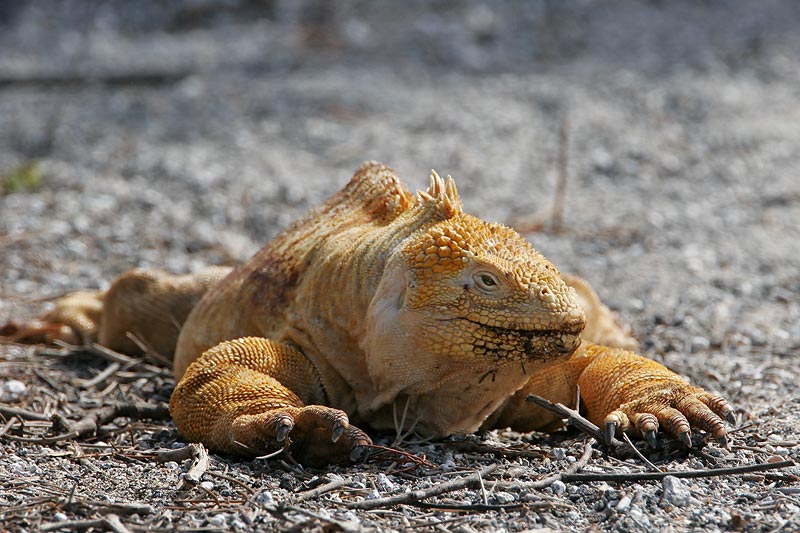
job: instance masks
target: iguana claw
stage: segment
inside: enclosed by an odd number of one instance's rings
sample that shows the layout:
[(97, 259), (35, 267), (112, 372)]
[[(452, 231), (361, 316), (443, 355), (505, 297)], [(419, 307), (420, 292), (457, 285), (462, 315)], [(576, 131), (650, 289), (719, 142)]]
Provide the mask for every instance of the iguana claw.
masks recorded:
[(617, 423), (613, 422), (606, 422), (605, 427), (605, 438), (606, 444), (611, 444), (614, 438), (616, 431)]

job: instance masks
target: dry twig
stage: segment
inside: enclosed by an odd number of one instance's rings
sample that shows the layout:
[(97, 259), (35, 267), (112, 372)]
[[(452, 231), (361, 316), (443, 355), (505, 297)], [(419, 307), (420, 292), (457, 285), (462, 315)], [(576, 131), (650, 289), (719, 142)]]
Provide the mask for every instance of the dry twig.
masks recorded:
[(494, 471), (498, 465), (489, 465), (476, 473), (445, 482), (434, 485), (428, 488), (406, 492), (388, 497), (349, 503), (348, 506), (355, 509), (371, 509), (419, 501), (427, 498), (462, 489), (470, 486), (479, 484), (481, 479)]
[(606, 444), (613, 453), (623, 455), (627, 454), (628, 450), (627, 444), (613, 437), (611, 442), (606, 442), (606, 438), (603, 432), (598, 427), (578, 413), (576, 410), (569, 408), (560, 403), (554, 403), (540, 396), (533, 394), (529, 394), (526, 400), (556, 414), (560, 417), (564, 419), (567, 424), (594, 438), (600, 443)]
[(343, 478), (337, 478), (315, 488), (298, 494), (296, 498), (297, 501), (303, 501), (315, 498), (321, 495), (345, 486), (348, 482)]
[(14, 407), (4, 406), (0, 406), (0, 416), (7, 420), (13, 417), (21, 420), (36, 421), (50, 421), (51, 417), (48, 415)]
[(733, 475), (785, 468), (795, 466), (794, 462), (789, 460), (772, 463), (759, 463), (734, 467), (714, 469), (660, 472), (616, 473), (602, 473), (568, 474), (562, 476), (562, 481), (567, 482), (612, 481), (627, 481), (660, 480), (667, 476), (672, 476), (680, 478), (695, 478)]
[(136, 419), (166, 420), (170, 419), (169, 408), (166, 404), (147, 404), (139, 402), (125, 404), (116, 404), (96, 409), (80, 420), (69, 425), (62, 417), (53, 419), (54, 425), (67, 424), (66, 433), (50, 437), (21, 437), (9, 435), (5, 437), (11, 440), (41, 444), (49, 444), (83, 437), (96, 435), (99, 427), (121, 417)]
[(155, 457), (156, 462), (166, 462), (171, 461), (180, 462), (191, 458), (194, 462), (184, 477), (184, 481), (193, 484), (199, 483), (202, 477), (208, 469), (210, 463), (210, 459), (206, 449), (201, 443), (192, 443), (176, 450), (166, 450), (158, 453)]

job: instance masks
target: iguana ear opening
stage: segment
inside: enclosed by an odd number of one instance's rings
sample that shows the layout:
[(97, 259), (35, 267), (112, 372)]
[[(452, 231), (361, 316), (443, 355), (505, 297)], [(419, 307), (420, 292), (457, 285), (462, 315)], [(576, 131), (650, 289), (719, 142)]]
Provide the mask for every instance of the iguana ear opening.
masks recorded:
[(417, 200), (419, 204), (434, 206), (441, 214), (444, 219), (448, 219), (462, 213), (462, 203), (456, 187), (455, 182), (449, 174), (445, 180), (440, 177), (436, 171), (432, 169), (430, 177), (430, 184), (427, 191), (423, 191), (417, 190)]

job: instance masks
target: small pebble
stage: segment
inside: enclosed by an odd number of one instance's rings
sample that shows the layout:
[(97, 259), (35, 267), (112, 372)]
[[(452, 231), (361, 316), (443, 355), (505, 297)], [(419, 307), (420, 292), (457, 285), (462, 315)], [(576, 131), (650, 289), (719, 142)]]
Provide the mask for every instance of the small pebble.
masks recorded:
[(0, 401), (7, 402), (17, 402), (27, 391), (27, 387), (23, 382), (16, 380), (9, 380), (4, 382), (0, 388)]
[(243, 530), (247, 529), (248, 525), (242, 520), (238, 518), (234, 518), (231, 522), (230, 524), (230, 528), (234, 530), (238, 529)]
[(560, 461), (565, 460), (567, 456), (567, 452), (564, 448), (556, 447), (551, 450), (551, 454), (553, 458), (554, 459)]
[(551, 484), (551, 490), (552, 490), (554, 494), (559, 495), (564, 494), (566, 490), (566, 484), (563, 482), (559, 480), (556, 481)]
[(256, 497), (256, 501), (260, 504), (265, 505), (271, 505), (275, 503), (274, 497), (273, 497), (272, 493), (268, 491), (263, 491)]
[(644, 514), (642, 510), (636, 505), (632, 505), (628, 513), (628, 514), (637, 524), (643, 528), (647, 529), (650, 525), (650, 520), (648, 516)]
[(494, 492), (493, 496), (496, 502), (501, 505), (510, 503), (516, 500), (515, 499), (514, 495), (508, 492), (503, 491), (499, 491), (495, 493)]
[(662, 481), (662, 485), (664, 493), (663, 496), (664, 500), (676, 507), (683, 507), (690, 501), (691, 495), (689, 490), (680, 479), (674, 476), (665, 476)]
[(632, 502), (632, 498), (626, 495), (622, 497), (619, 501), (616, 506), (616, 510), (619, 512), (625, 512), (630, 506)]
[(389, 492), (394, 489), (395, 485), (384, 473), (378, 473), (375, 481), (377, 488), (381, 491), (385, 492)]
[(223, 527), (226, 523), (226, 519), (225, 515), (221, 514), (212, 515), (208, 520), (209, 525), (216, 527)]

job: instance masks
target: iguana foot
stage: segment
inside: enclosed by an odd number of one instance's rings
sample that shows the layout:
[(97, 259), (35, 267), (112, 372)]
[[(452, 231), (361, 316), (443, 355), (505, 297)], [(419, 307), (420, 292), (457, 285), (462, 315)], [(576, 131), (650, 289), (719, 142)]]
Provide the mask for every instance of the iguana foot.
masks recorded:
[(358, 459), (364, 446), (371, 444), (370, 438), (359, 428), (350, 424), (347, 415), (341, 410), (319, 405), (311, 405), (302, 407), (287, 407), (258, 414), (239, 416), (232, 424), (233, 437), (235, 442), (256, 453), (267, 452), (282, 448), (286, 449), (301, 463), (311, 466), (320, 466), (331, 463)]
[(736, 420), (733, 407), (725, 400), (718, 396), (713, 396), (699, 388), (680, 383), (665, 383), (645, 392), (636, 400), (625, 403), (605, 417), (605, 429), (608, 442), (618, 430), (630, 432), (643, 437), (654, 447), (656, 443), (656, 434), (660, 427), (677, 437), (691, 448), (691, 427), (696, 427), (705, 431), (723, 444), (727, 446), (727, 433), (723, 419), (734, 425)]
[(587, 343), (581, 348), (590, 361), (578, 380), (582, 398), (587, 408), (589, 419), (599, 425), (605, 425), (607, 441), (620, 430), (644, 437), (651, 444), (655, 444), (657, 431), (661, 429), (676, 436), (687, 445), (691, 446), (691, 428), (695, 427), (705, 431), (723, 444), (727, 445), (727, 432), (724, 422), (735, 423), (734, 409), (726, 400), (691, 385), (659, 363), (626, 351)]

